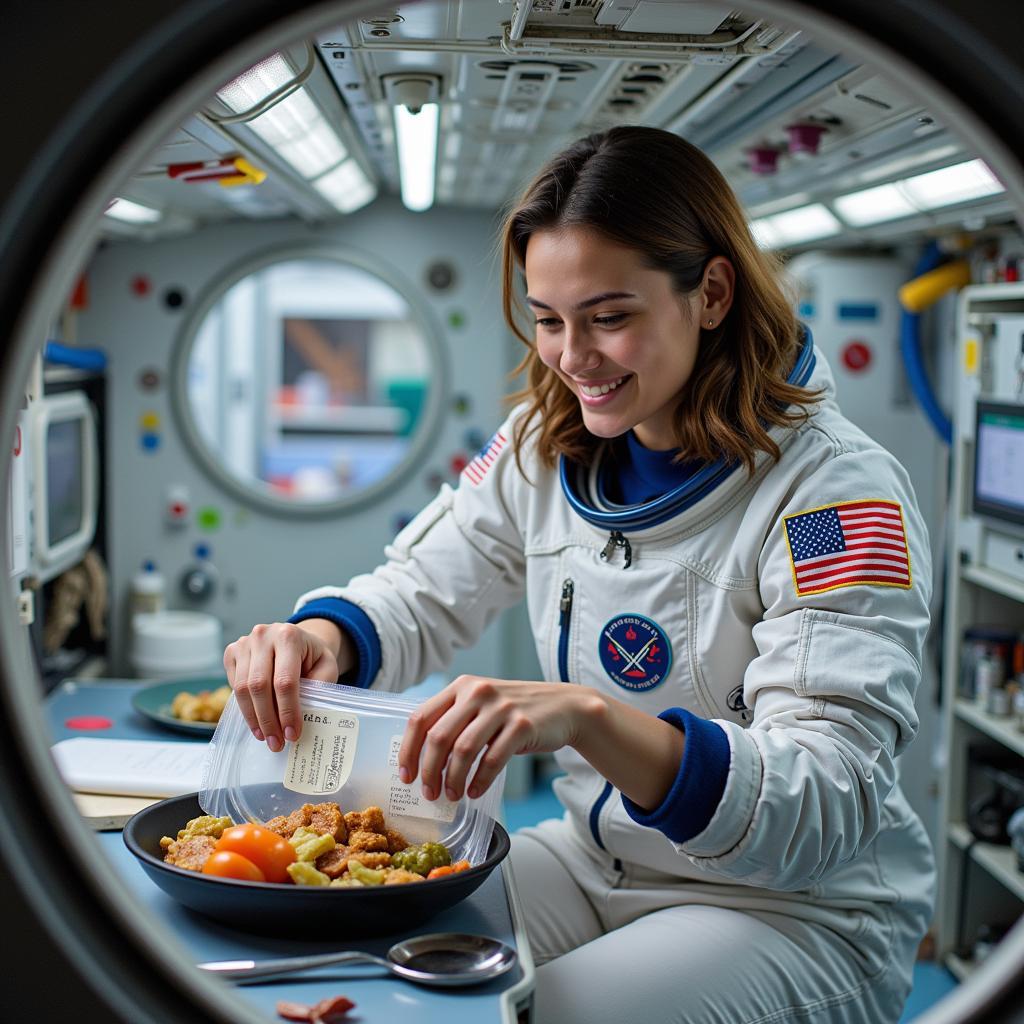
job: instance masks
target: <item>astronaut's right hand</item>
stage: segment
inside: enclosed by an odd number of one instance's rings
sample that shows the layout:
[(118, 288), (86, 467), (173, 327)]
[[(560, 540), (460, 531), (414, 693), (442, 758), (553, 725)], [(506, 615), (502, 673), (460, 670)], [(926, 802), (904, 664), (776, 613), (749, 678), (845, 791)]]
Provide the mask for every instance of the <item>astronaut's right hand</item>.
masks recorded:
[(348, 670), (350, 641), (336, 624), (326, 619), (309, 619), (297, 624), (279, 622), (256, 625), (251, 631), (226, 647), (223, 660), (228, 679), (243, 717), (257, 740), (264, 741), (274, 753), (283, 749), (284, 740), (297, 740), (301, 732), (301, 714), (298, 681), (303, 677), (334, 682), (342, 669), (338, 659), (347, 661), (343, 669)]

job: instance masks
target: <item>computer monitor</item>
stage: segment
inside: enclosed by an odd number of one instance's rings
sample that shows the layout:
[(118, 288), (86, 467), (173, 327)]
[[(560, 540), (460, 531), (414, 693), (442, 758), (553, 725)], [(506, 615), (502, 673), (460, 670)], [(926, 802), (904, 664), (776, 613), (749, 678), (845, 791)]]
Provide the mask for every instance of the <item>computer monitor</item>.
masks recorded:
[(1024, 526), (1024, 405), (980, 400), (977, 404), (973, 510), (979, 514), (994, 517)]
[(32, 407), (33, 493), (32, 503), (34, 522), (33, 574), (45, 582), (60, 574), (81, 560), (93, 542), (96, 528), (98, 505), (98, 459), (96, 418), (85, 392), (74, 391), (43, 396)]

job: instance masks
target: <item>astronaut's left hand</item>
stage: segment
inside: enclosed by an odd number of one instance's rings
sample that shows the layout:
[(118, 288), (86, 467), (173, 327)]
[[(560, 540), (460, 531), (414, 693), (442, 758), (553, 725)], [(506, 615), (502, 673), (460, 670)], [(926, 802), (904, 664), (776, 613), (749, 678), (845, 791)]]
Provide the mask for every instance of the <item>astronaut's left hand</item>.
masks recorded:
[(550, 752), (575, 743), (584, 724), (601, 699), (586, 687), (527, 681), (513, 681), (463, 675), (424, 703), (410, 716), (399, 752), (399, 773), (404, 783), (412, 782), (420, 771), (423, 795), (432, 801), (442, 793), (442, 775), (445, 795), (452, 802), (462, 797), (470, 771), (479, 754), (483, 753), (466, 793), (473, 799), (484, 793), (514, 754)]

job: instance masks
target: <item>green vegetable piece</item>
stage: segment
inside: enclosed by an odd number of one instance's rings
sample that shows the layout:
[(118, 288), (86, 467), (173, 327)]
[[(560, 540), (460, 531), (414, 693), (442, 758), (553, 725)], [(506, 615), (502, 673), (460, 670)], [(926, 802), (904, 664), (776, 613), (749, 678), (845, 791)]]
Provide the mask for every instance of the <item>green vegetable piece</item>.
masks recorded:
[(444, 866), (451, 863), (451, 856), (448, 850), (443, 844), (435, 842), (428, 842), (415, 846), (410, 846), (392, 856), (392, 868), (401, 868), (425, 876), (435, 867)]
[(287, 870), (294, 883), (298, 885), (315, 886), (328, 886), (331, 881), (329, 877), (315, 868), (311, 862), (299, 860), (287, 866)]
[(296, 829), (289, 841), (295, 850), (298, 862), (313, 862), (321, 855), (335, 848), (336, 842), (333, 836), (329, 834), (321, 835), (310, 829), (303, 827)]
[(376, 886), (383, 885), (387, 874), (385, 870), (376, 870), (367, 868), (359, 862), (351, 859), (348, 863), (348, 872), (352, 878), (364, 885), (371, 886)]

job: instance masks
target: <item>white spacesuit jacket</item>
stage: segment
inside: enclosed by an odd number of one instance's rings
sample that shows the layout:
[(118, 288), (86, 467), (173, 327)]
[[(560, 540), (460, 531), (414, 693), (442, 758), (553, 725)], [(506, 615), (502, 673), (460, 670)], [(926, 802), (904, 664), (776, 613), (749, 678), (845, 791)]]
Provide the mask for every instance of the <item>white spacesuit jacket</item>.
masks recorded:
[(718, 723), (729, 737), (730, 763), (723, 796), (705, 829), (681, 845), (631, 819), (612, 787), (570, 748), (555, 755), (565, 772), (555, 788), (579, 837), (619, 865), (638, 864), (677, 879), (704, 900), (757, 904), (808, 916), (910, 901), (924, 915), (932, 899), (933, 863), (926, 833), (898, 787), (894, 759), (914, 737), (918, 724), (915, 708), (932, 581), (928, 539), (906, 472), (894, 458), (839, 413), (830, 370), (818, 351), (810, 387), (826, 391), (809, 420), (795, 429), (773, 429), (782, 461), (760, 457), (753, 477), (741, 468), (680, 511), (618, 536), (585, 520), (566, 498), (558, 472), (541, 468), (528, 444), (518, 470), (512, 443), (514, 412), (452, 488), (446, 487), (395, 539), (382, 566), (342, 587), (325, 587), (303, 595), (297, 606), (321, 597), (338, 596), (361, 606), (379, 632), (382, 662), (372, 687), (397, 691), (446, 665), (455, 649), (471, 645), (498, 612), (525, 596), (544, 678), (592, 687), (652, 714), (677, 706)]

